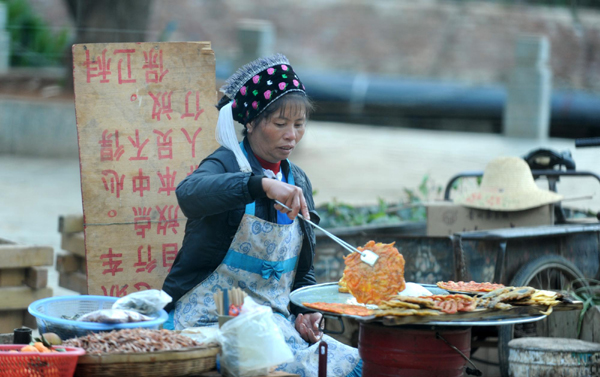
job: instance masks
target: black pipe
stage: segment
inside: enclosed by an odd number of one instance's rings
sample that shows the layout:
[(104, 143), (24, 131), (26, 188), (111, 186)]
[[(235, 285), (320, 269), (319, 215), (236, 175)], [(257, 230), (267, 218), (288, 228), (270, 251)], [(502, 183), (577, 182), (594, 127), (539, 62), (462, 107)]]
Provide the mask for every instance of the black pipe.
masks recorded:
[[(420, 119), (461, 119), (486, 121), (495, 123), (495, 132), (500, 132), (506, 98), (506, 89), (501, 85), (470, 85), (466, 83), (426, 79), (414, 79), (347, 73), (334, 73), (314, 72), (304, 70), (301, 78), (307, 88), (307, 93), (318, 103), (327, 104), (319, 108), (322, 113), (335, 112), (332, 116), (344, 121), (350, 121), (355, 118), (377, 121), (374, 117), (398, 117)], [(551, 96), (551, 104), (550, 127), (552, 136), (573, 137), (583, 137), (600, 136), (600, 96), (581, 91), (567, 90), (554, 90)], [(314, 117), (319, 119), (319, 113)]]

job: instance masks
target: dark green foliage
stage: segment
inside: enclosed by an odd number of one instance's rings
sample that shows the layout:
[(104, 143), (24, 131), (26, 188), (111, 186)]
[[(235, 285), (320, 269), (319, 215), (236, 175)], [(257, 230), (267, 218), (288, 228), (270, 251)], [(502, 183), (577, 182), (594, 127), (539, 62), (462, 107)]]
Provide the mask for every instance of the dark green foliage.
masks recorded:
[(45, 21), (33, 12), (29, 4), (26, 0), (10, 0), (6, 2), (8, 17), (7, 28), (11, 37), (11, 55), (10, 62), (11, 66), (29, 67), (52, 66), (60, 66), (63, 59), (65, 49), (68, 43), (68, 34), (66, 28), (56, 33), (51, 30)]
[(385, 225), (398, 224), (404, 222), (426, 221), (426, 212), (425, 203), (434, 197), (438, 197), (442, 192), (442, 187), (432, 184), (428, 176), (429, 175), (425, 175), (419, 187), (415, 190), (406, 188), (403, 190), (407, 198), (404, 202), (396, 203), (387, 203), (379, 197), (377, 205), (367, 206), (353, 206), (349, 204), (334, 201), (323, 206), (317, 209), (321, 218), (321, 226), (328, 228), (370, 225)]
[(587, 311), (592, 307), (600, 305), (600, 281), (593, 279), (586, 279), (584, 280), (578, 279), (571, 282), (567, 290), (568, 293), (575, 298), (583, 303), (583, 307), (580, 314), (578, 325), (578, 337), (580, 336), (583, 320)]

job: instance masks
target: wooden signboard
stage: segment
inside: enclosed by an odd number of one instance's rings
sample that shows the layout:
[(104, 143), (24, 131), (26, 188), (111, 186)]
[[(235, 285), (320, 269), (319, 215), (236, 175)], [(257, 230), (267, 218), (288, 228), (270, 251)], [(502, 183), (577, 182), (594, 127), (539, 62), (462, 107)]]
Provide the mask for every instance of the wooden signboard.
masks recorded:
[(88, 294), (120, 297), (136, 291), (153, 288), (160, 289), (181, 245), (186, 220), (177, 204), (175, 189), (179, 182), (193, 172), (203, 158), (217, 148), (214, 134), (218, 113), (216, 109), (215, 57), (209, 42), (186, 43), (147, 43), (81, 44), (73, 46), (75, 99), (80, 158), (88, 287)]

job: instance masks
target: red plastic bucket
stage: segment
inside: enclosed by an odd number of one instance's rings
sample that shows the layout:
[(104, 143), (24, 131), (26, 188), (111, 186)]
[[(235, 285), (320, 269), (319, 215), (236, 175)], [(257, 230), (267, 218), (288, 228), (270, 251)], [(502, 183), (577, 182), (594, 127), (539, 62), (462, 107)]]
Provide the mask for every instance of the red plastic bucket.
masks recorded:
[(366, 324), (360, 323), (358, 349), (363, 362), (363, 377), (388, 376), (400, 377), (404, 376), (419, 377), (425, 376), (448, 377), (462, 376), (467, 362), (462, 356), (442, 340), (436, 338), (436, 332), (461, 351), (465, 356), (470, 357), (471, 331), (470, 327), (403, 326), (391, 327), (373, 323)]

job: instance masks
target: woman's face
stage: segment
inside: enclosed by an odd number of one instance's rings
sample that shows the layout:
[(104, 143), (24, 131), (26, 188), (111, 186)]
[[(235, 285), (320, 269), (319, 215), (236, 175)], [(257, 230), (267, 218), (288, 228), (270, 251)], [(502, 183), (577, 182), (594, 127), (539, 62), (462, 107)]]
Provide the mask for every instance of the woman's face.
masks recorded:
[(303, 137), (306, 125), (306, 114), (304, 106), (296, 106), (289, 104), (274, 112), (271, 117), (264, 120), (257, 125), (252, 122), (247, 125), (248, 139), (252, 148), (253, 152), (261, 158), (272, 163), (276, 163), (289, 157), (293, 150)]

